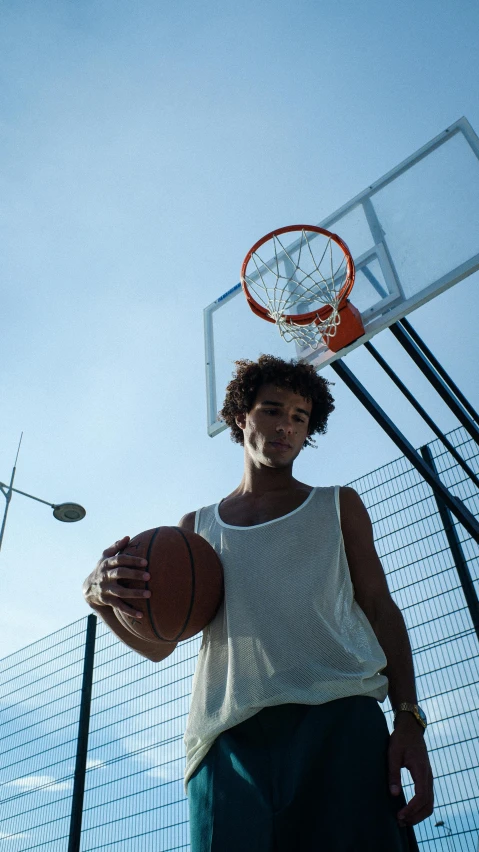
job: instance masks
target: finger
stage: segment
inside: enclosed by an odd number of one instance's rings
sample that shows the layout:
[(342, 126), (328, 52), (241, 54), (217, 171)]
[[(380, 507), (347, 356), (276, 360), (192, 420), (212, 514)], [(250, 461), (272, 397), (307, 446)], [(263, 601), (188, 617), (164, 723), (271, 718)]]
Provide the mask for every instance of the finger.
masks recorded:
[(126, 603), (120, 600), (117, 600), (113, 608), (122, 612), (122, 613), (138, 620), (143, 618), (143, 613), (135, 608), (130, 606)]
[(409, 824), (412, 825), (416, 825), (431, 816), (434, 810), (433, 806), (427, 806), (417, 813), (410, 819)]
[(409, 816), (404, 819), (398, 820), (401, 826), (408, 825), (415, 825), (419, 823), (430, 816), (433, 812), (434, 808), (432, 802), (422, 808), (417, 812)]
[(427, 780), (424, 786), (419, 782), (416, 783), (415, 788), (416, 791), (414, 796), (410, 801), (397, 815), (398, 820), (411, 823), (411, 820), (415, 820), (419, 813), (426, 809), (431, 809), (433, 804), (433, 796), (432, 785), (428, 785)]
[(147, 560), (141, 557), (133, 556), (121, 553), (116, 553), (115, 555), (104, 560), (102, 568), (103, 567), (108, 570), (120, 566), (128, 566), (138, 568), (145, 567), (149, 564)]
[(426, 803), (424, 799), (416, 794), (408, 803), (405, 807), (404, 807), (397, 813), (397, 817), (398, 821), (403, 822), (409, 823), (411, 819), (415, 816), (415, 814), (424, 808)]
[(129, 598), (132, 602), (131, 606), (126, 600), (117, 596), (112, 593), (109, 593), (102, 596), (103, 603), (111, 606), (113, 610), (119, 610), (125, 614), (138, 619), (143, 618), (143, 612), (134, 601), (139, 599), (137, 598)]
[(388, 769), (389, 787), (392, 795), (396, 796), (400, 794), (402, 788), (401, 777), (402, 753), (398, 750), (390, 747), (388, 757)]
[(110, 595), (117, 599), (119, 598), (124, 599), (143, 599), (151, 597), (151, 590), (128, 588), (113, 581), (105, 581), (102, 585), (102, 597), (106, 603), (111, 603), (106, 598)]
[(124, 548), (130, 540), (130, 536), (124, 536), (123, 538), (117, 541), (109, 547), (104, 550), (102, 556), (106, 558), (107, 557), (115, 555), (119, 550)]
[(124, 580), (145, 582), (150, 579), (150, 573), (143, 568), (135, 568), (119, 565), (121, 566), (110, 567), (107, 562), (102, 568), (102, 572), (105, 578), (112, 580)]

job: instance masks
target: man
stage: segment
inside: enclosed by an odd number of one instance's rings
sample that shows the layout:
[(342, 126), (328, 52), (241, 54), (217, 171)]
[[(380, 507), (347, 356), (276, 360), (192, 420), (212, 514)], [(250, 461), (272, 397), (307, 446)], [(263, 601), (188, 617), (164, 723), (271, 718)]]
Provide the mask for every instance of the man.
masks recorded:
[[(417, 705), (411, 651), (402, 615), (392, 600), (374, 546), (370, 519), (358, 495), (350, 488), (315, 488), (293, 478), (293, 462), (303, 448), (313, 443), (313, 435), (325, 433), (328, 416), (334, 407), (327, 382), (309, 366), (262, 355), (258, 362), (240, 361), (228, 389), (221, 415), (231, 429), (233, 440), (244, 446), (244, 475), (238, 487), (218, 504), (185, 515), (179, 526), (202, 534), (220, 554), (225, 572), (225, 602), (204, 633), (194, 680), (190, 712), (185, 735), (187, 758), (185, 778), (189, 802), (192, 852), (403, 852), (418, 850), (412, 827), (433, 812), (432, 776), (424, 742), (425, 716)], [(118, 578), (144, 576), (145, 562), (119, 553), (129, 539), (123, 539), (107, 550), (85, 584), (84, 597), (121, 639), (152, 660), (161, 660), (172, 651), (171, 645), (155, 647), (124, 634), (111, 609), (112, 604), (130, 613), (137, 594), (118, 585)], [(378, 703), (388, 694), (397, 713), (391, 738)], [(407, 806), (401, 790), (400, 767), (407, 767), (415, 783), (415, 794)]]

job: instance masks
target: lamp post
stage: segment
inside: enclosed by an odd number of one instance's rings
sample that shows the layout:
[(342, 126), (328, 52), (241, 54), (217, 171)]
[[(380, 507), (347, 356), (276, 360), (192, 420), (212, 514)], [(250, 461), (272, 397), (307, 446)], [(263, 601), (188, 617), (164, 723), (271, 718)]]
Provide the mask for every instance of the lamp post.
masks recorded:
[(448, 834), (446, 834), (447, 840), (448, 849), (451, 849), (450, 842), (450, 838), (452, 835), (452, 831), (449, 826), (446, 825), (443, 820), (439, 820), (441, 821), (436, 822), (435, 827), (441, 827), (443, 828), (445, 833), (448, 832)]
[(54, 504), (17, 489), (13, 488), (13, 484), (15, 476), (18, 457), (23, 434), (22, 432), (9, 485), (0, 481), (0, 489), (6, 499), (6, 504), (0, 534), (0, 551), (2, 545), (8, 511), (13, 492), (21, 494), (29, 498), (50, 506), (53, 510), (53, 514), (56, 519), (60, 521), (69, 523), (79, 521), (85, 517), (86, 513), (85, 509), (77, 503), (70, 503)]

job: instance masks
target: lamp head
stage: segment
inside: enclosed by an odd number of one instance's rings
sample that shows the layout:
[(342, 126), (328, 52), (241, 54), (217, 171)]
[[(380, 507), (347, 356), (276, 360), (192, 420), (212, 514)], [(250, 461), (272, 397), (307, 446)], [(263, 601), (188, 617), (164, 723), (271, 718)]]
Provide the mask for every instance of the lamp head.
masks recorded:
[(78, 504), (72, 503), (63, 503), (54, 506), (53, 510), (53, 514), (56, 519), (60, 521), (70, 523), (82, 520), (86, 514), (86, 510)]

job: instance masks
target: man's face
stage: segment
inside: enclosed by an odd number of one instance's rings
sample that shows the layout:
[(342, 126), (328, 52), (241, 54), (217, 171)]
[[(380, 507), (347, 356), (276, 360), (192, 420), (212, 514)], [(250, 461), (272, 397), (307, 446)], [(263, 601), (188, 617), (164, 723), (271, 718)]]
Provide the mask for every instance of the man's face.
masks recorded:
[(265, 384), (260, 387), (250, 412), (237, 418), (237, 424), (243, 431), (245, 449), (256, 462), (271, 467), (284, 467), (292, 464), (302, 448), (308, 433), (309, 420), (313, 403), (287, 388), (278, 387), (272, 384)]

